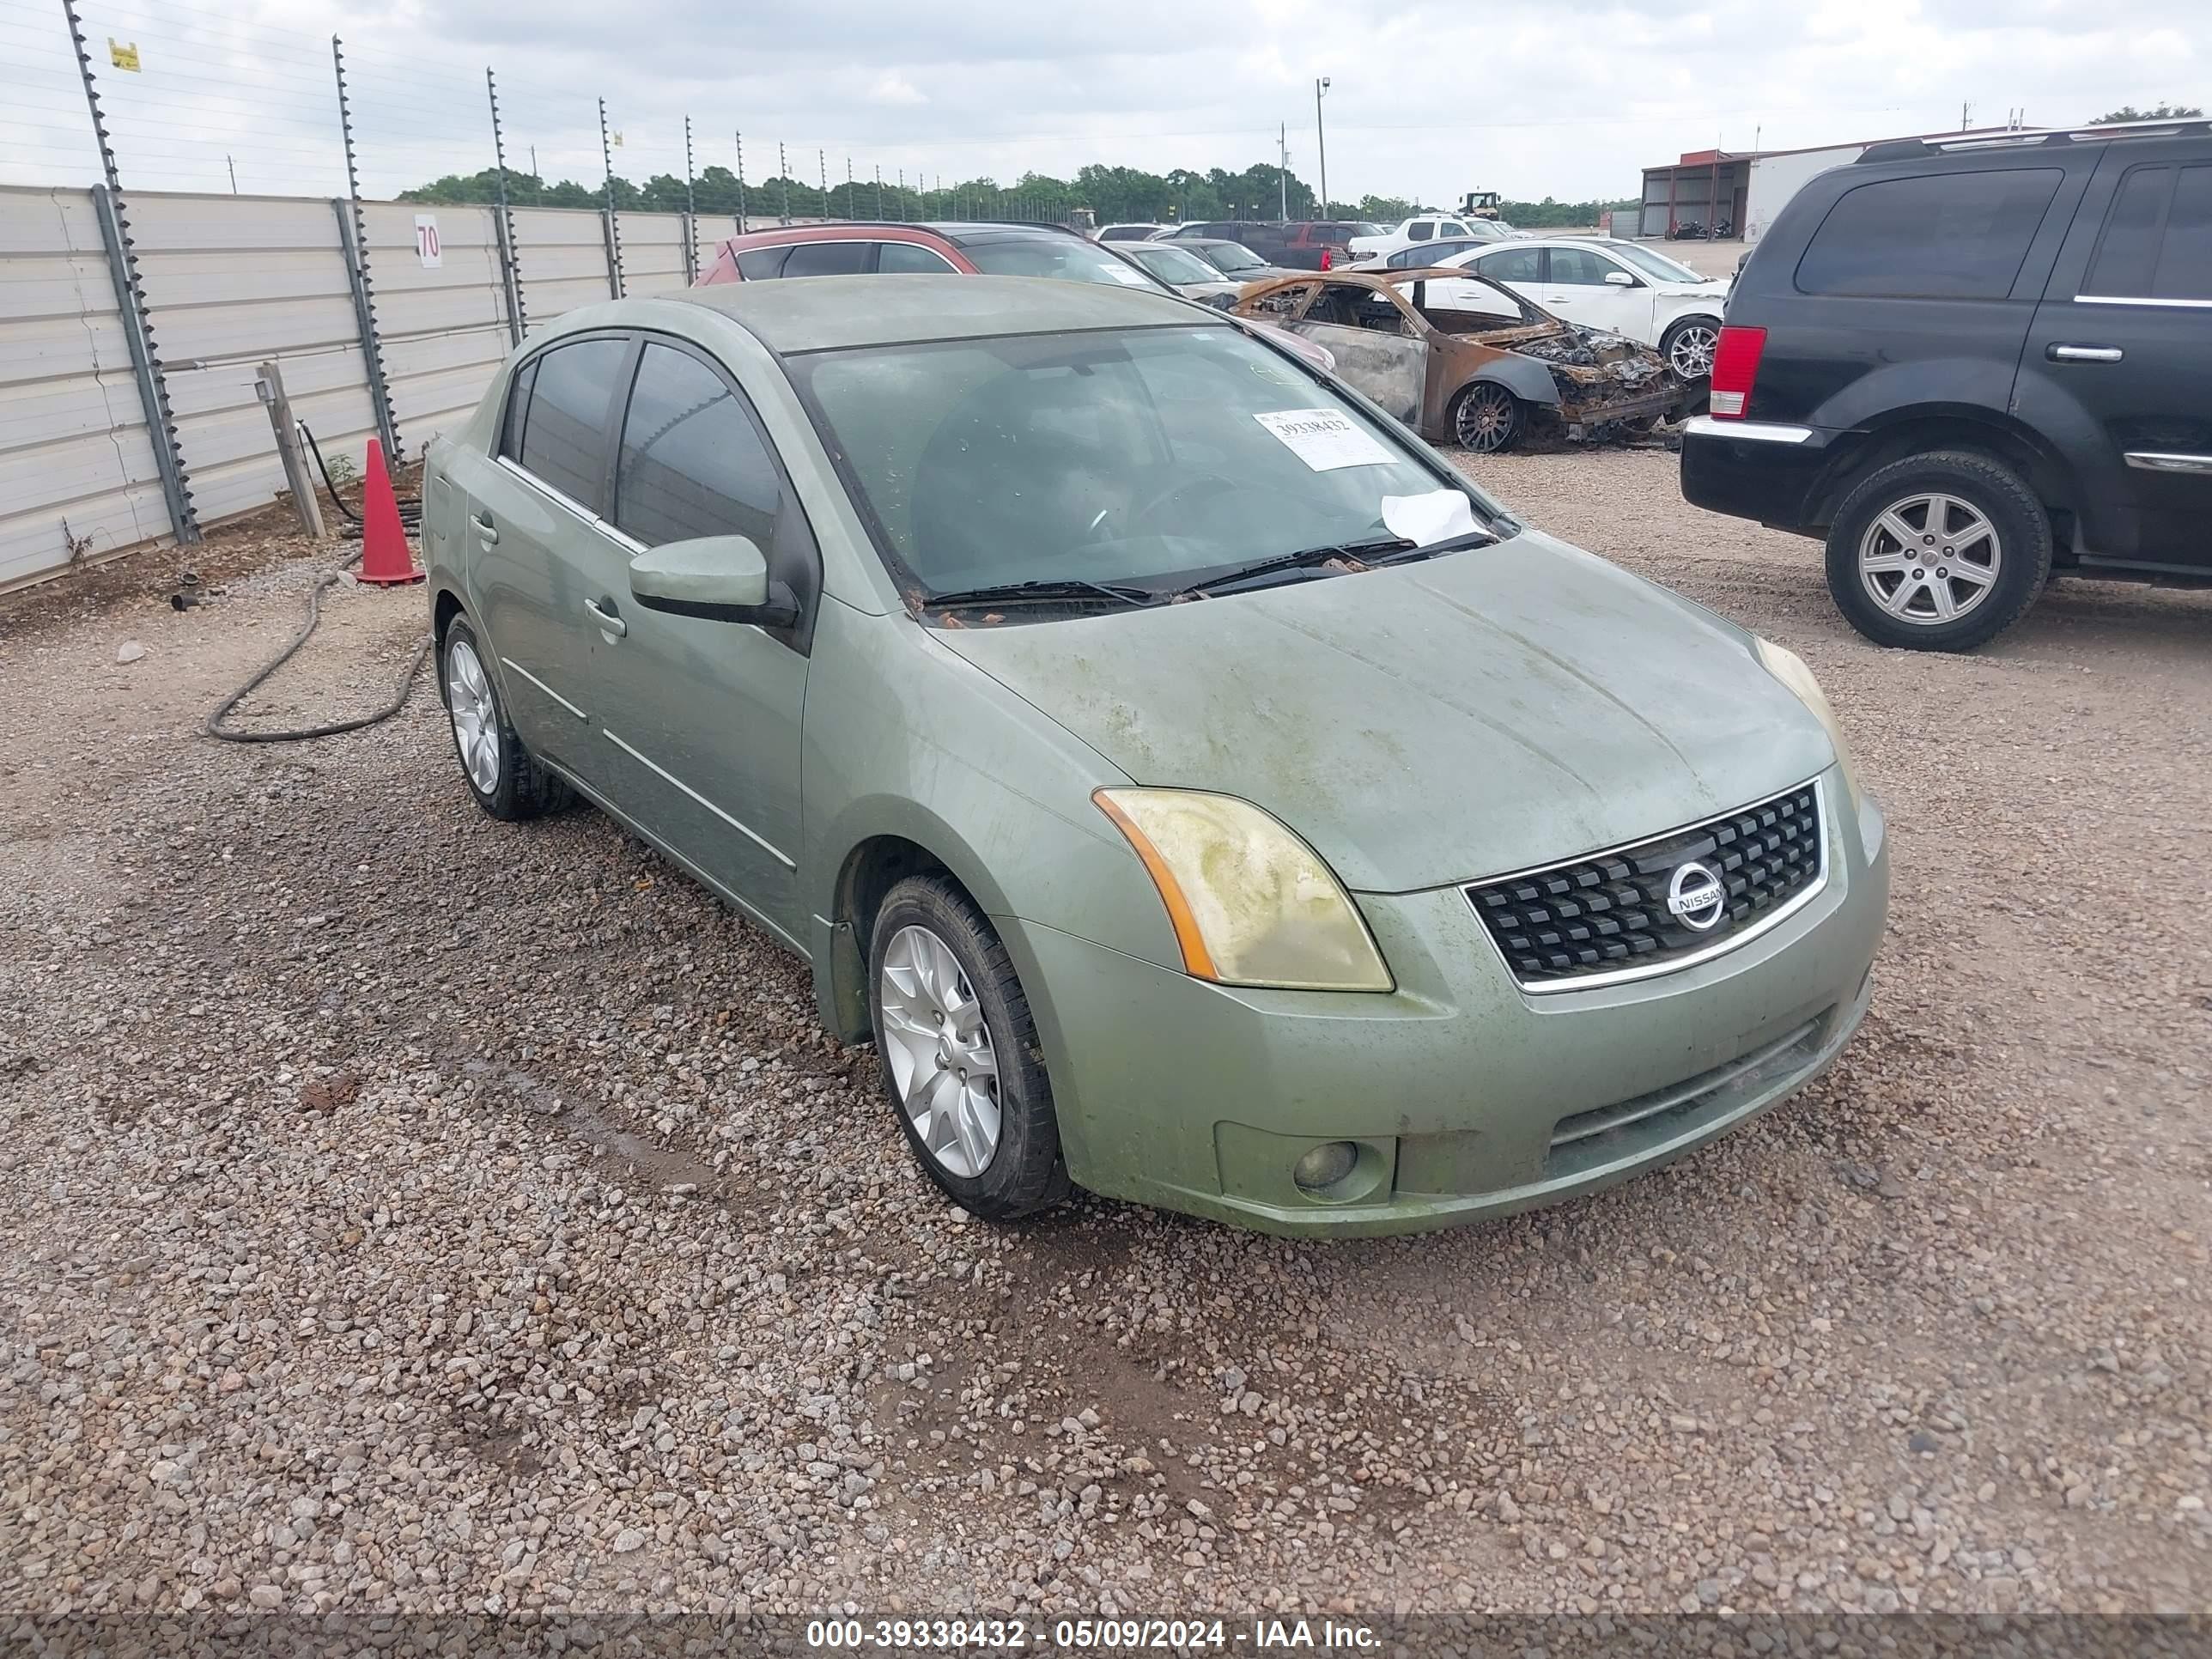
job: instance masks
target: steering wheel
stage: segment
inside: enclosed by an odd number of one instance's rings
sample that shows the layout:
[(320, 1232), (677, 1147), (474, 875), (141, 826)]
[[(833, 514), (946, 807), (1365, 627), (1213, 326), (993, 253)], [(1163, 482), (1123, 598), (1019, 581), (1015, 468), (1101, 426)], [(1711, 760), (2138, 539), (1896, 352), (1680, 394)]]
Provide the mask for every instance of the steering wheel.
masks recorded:
[(1242, 488), (1232, 480), (1219, 474), (1207, 473), (1174, 481), (1146, 499), (1141, 506), (1127, 514), (1128, 533), (1133, 534), (1146, 526), (1149, 520), (1156, 514), (1182, 498), (1201, 491), (1208, 496), (1235, 491)]

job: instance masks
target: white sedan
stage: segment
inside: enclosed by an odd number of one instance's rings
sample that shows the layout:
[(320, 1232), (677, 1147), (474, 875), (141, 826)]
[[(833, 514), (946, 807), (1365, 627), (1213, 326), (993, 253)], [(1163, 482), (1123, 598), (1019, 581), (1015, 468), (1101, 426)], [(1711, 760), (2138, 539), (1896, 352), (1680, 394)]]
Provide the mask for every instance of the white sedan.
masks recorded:
[[(1710, 278), (1638, 244), (1616, 240), (1542, 238), (1449, 255), (1438, 261), (1440, 268), (1468, 267), (1569, 322), (1620, 335), (1657, 349), (1678, 379), (1687, 383), (1708, 380), (1729, 285)], [(1437, 283), (1430, 303), (1453, 308), (1494, 308), (1498, 300), (1476, 283)]]

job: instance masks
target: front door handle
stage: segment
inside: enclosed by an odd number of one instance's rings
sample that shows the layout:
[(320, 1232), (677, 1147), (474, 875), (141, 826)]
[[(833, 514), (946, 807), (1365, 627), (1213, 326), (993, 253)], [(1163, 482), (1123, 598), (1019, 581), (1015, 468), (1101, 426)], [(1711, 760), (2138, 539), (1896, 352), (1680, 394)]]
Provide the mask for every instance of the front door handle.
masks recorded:
[(2051, 361), (2112, 363), (2123, 362), (2124, 352), (2118, 347), (2065, 343), (2054, 343), (2048, 347), (2047, 355)]
[(479, 540), (486, 545), (496, 544), (499, 540), (499, 532), (488, 514), (479, 514), (471, 515), (471, 521)]
[(617, 638), (627, 636), (628, 624), (611, 609), (611, 601), (604, 602), (586, 599), (582, 606), (604, 632)]

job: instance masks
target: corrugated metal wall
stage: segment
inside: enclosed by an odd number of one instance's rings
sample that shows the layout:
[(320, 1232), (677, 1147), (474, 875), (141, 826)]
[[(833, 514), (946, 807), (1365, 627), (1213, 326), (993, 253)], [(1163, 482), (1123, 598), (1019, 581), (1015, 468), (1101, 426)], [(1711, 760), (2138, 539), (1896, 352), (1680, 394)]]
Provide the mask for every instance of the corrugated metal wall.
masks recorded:
[[(514, 210), (515, 257), (525, 289), (524, 310), (531, 325), (539, 326), (575, 307), (611, 298), (601, 213), (592, 210), (531, 208)], [(624, 215), (621, 220), (626, 238), (642, 216)]]
[[(364, 207), (378, 340), (395, 424), (410, 459), (419, 457), (434, 434), (466, 419), (511, 346), (494, 210), (480, 207), (374, 204)], [(428, 268), (417, 253), (416, 216), (432, 216), (441, 245), (438, 265)]]
[(265, 505), (285, 488), (267, 413), (254, 388), (258, 362), (277, 360), (293, 409), (327, 455), (358, 455), (376, 426), (337, 212), (330, 199), (131, 193), (129, 202), (131, 228), (196, 513), (203, 524)]
[[(376, 421), (339, 215), (351, 208), (326, 199), (131, 192), (127, 201), (132, 243), (176, 426), (182, 471), (202, 526), (264, 506), (284, 488), (266, 412), (254, 389), (258, 364), (277, 360), (294, 408), (329, 457), (359, 461)], [(58, 571), (72, 560), (62, 520), (96, 557), (171, 532), (155, 459), (89, 191), (0, 188), (0, 587)], [(396, 429), (409, 459), (471, 411), (509, 349), (509, 317), (492, 209), (364, 204), (376, 337)], [(611, 295), (602, 215), (595, 210), (516, 209), (514, 252), (526, 319), (533, 328)], [(667, 291), (687, 283), (681, 215), (621, 214), (624, 287), (632, 295)], [(434, 268), (419, 257), (416, 214), (434, 215), (441, 248)], [(726, 218), (702, 218), (697, 231), (703, 258), (734, 228)]]
[(90, 540), (84, 556), (96, 557), (167, 532), (168, 519), (92, 199), (84, 190), (0, 189), (0, 587), (70, 563), (70, 536)]

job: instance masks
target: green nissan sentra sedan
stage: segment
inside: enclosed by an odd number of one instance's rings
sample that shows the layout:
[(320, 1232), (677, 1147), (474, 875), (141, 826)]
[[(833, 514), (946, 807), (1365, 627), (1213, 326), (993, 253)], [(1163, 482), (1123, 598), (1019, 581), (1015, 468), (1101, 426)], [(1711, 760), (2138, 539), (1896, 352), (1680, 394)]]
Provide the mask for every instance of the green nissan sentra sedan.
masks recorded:
[(423, 519), (443, 692), (466, 785), (495, 817), (527, 818), (580, 792), (809, 961), (822, 1018), (844, 1041), (874, 1040), (891, 1106), (924, 1170), (960, 1205), (995, 1219), (1047, 1206), (1072, 1186), (1281, 1232), (1370, 1234), (1435, 1227), (1582, 1193), (1681, 1153), (1777, 1103), (1828, 1065), (1863, 1018), (1887, 901), (1883, 817), (1855, 782), (1838, 725), (1806, 666), (1787, 652), (1514, 519), (1399, 425), (1250, 326), (1141, 290), (969, 275), (748, 283), (573, 311), (518, 349), (467, 424), (429, 451)]

